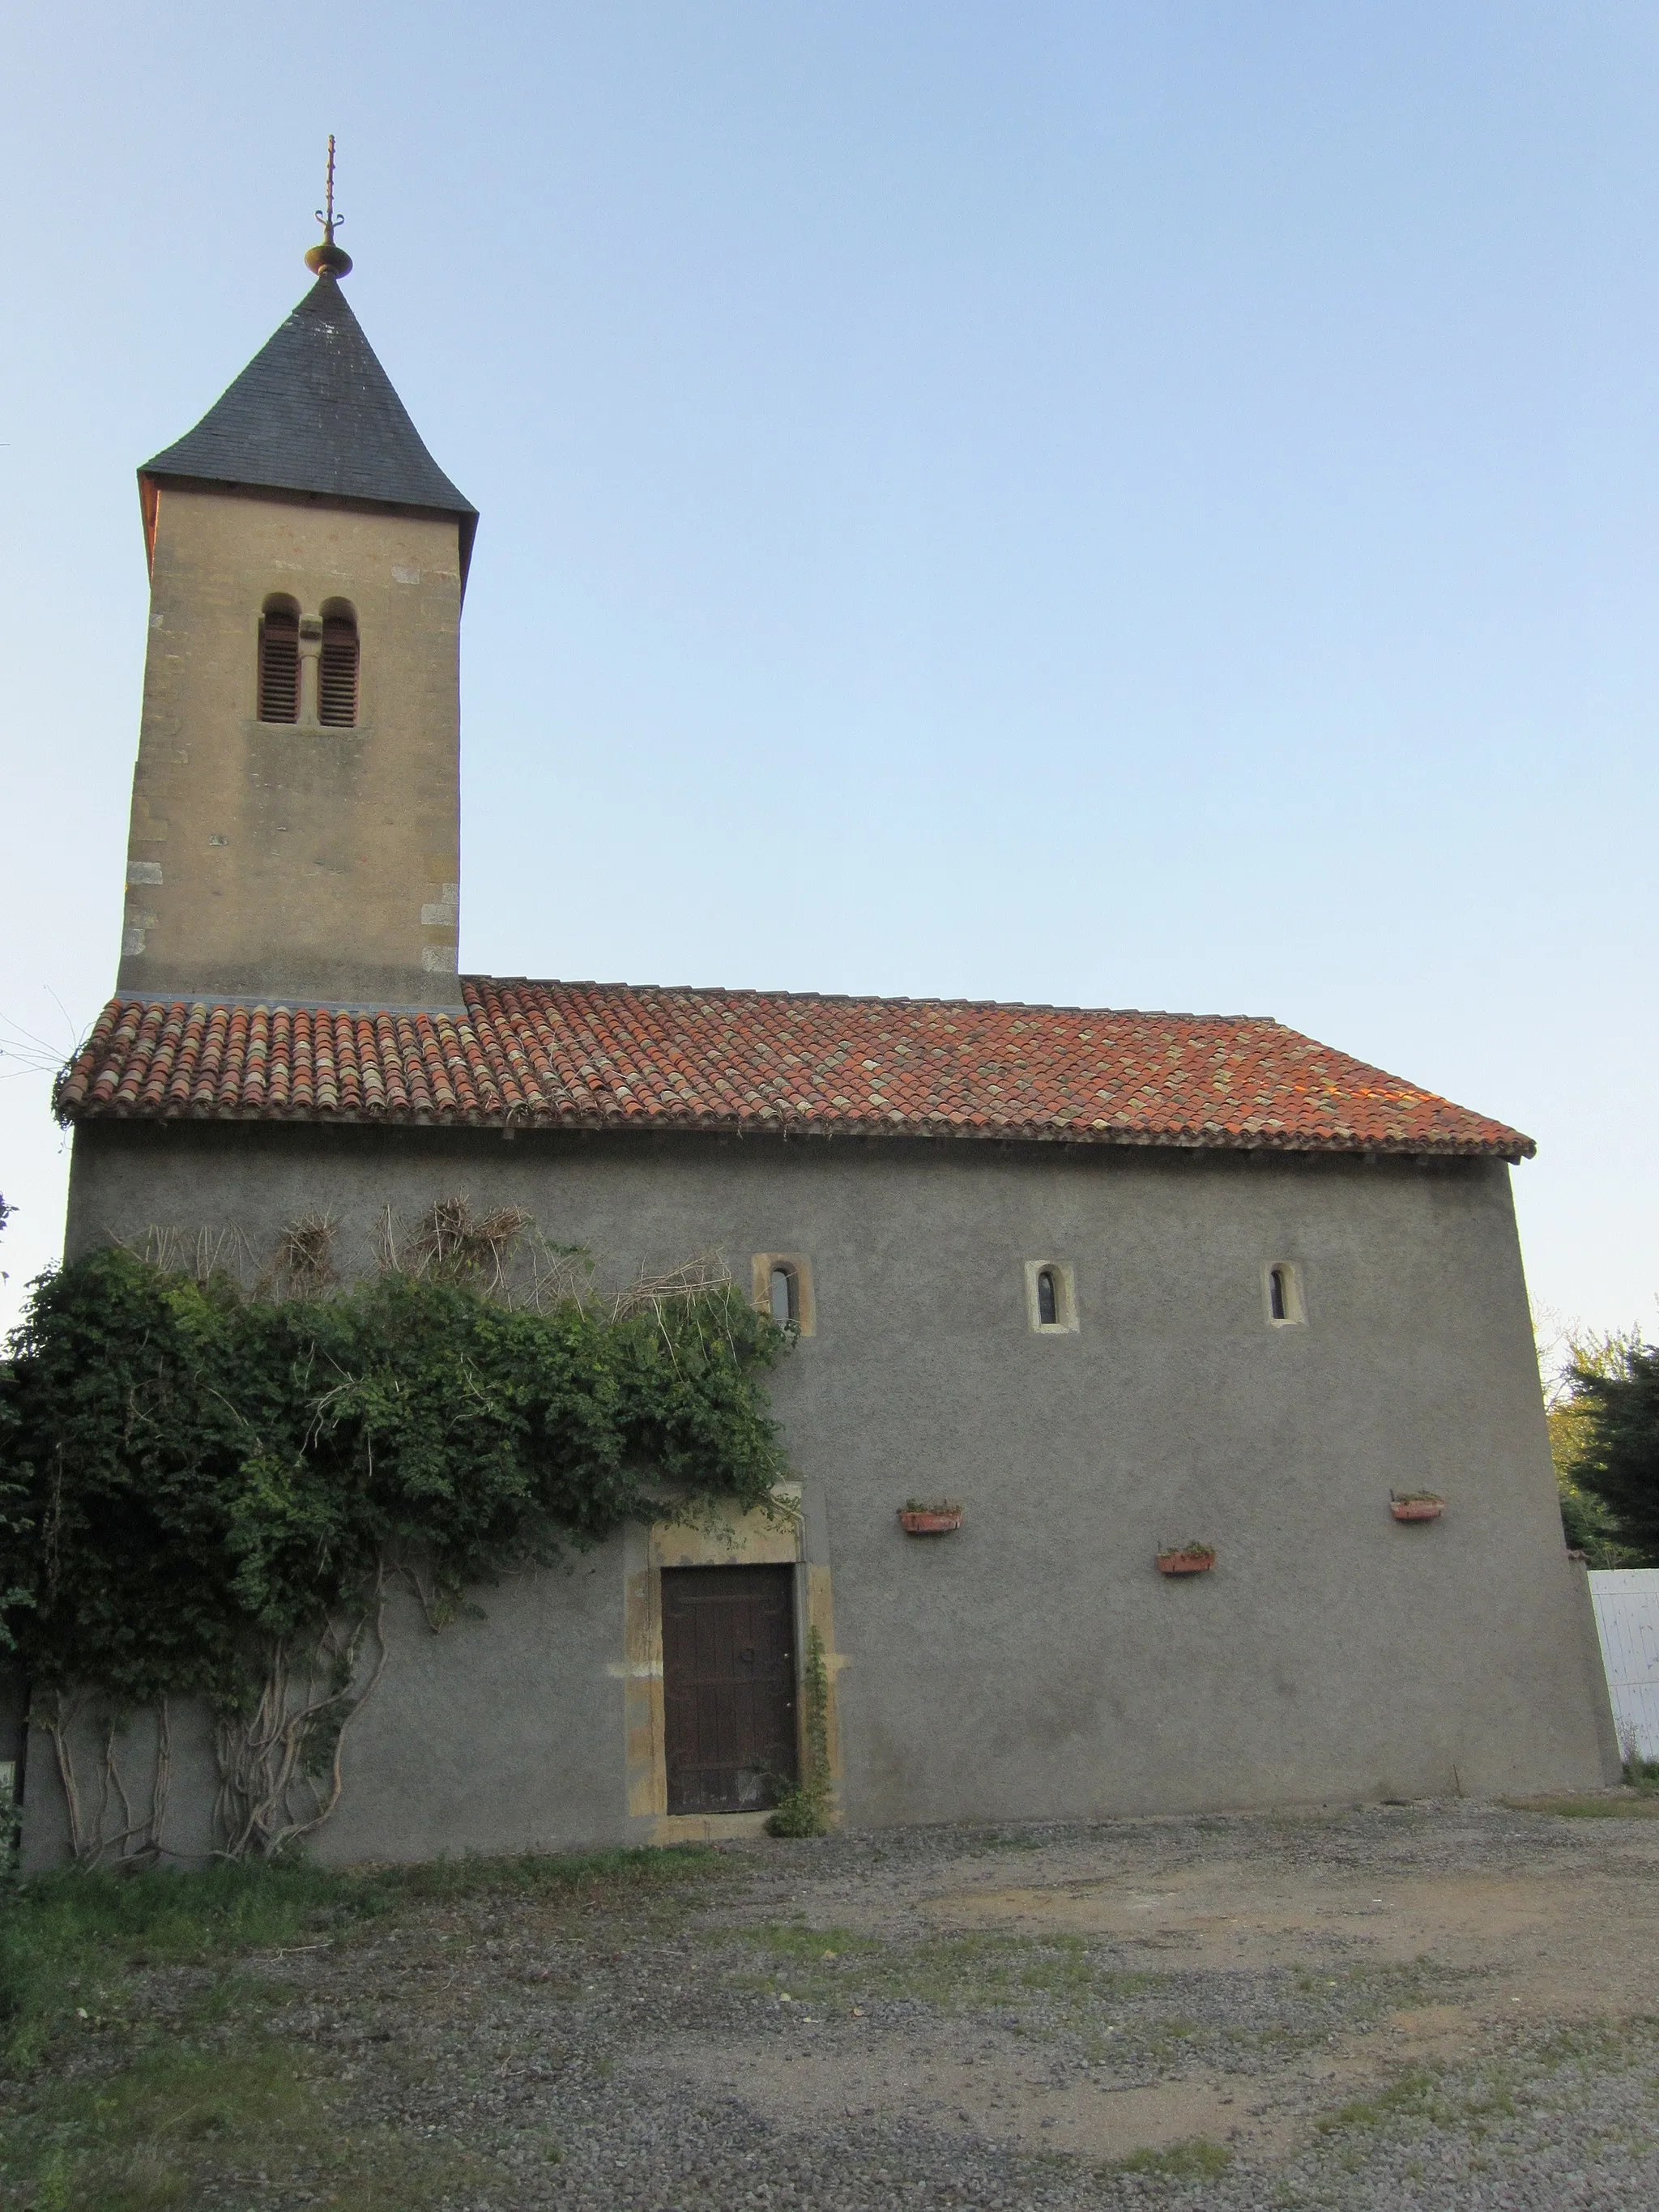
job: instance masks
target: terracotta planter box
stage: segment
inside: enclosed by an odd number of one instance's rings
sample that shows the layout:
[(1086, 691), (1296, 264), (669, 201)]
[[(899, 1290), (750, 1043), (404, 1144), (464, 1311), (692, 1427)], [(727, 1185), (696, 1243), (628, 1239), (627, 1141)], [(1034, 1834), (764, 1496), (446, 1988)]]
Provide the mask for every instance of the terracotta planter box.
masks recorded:
[(1167, 1576), (1180, 1576), (1200, 1573), (1212, 1570), (1214, 1565), (1214, 1553), (1206, 1552), (1177, 1551), (1156, 1554), (1156, 1565), (1159, 1572)]
[(963, 1514), (961, 1510), (940, 1510), (900, 1509), (898, 1515), (902, 1528), (910, 1535), (937, 1535), (957, 1531), (962, 1525)]
[(1390, 1510), (1394, 1518), (1401, 1522), (1426, 1522), (1439, 1519), (1444, 1511), (1443, 1501), (1437, 1498), (1425, 1497), (1390, 1497)]

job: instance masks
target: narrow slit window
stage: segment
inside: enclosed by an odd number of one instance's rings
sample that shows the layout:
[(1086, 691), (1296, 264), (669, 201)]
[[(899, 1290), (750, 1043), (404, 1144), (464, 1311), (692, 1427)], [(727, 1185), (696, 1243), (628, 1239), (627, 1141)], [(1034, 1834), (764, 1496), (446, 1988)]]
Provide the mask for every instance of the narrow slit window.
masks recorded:
[(268, 723), (293, 724), (298, 720), (300, 697), (299, 618), (297, 609), (279, 602), (266, 607), (260, 619), (258, 672), (258, 720)]
[(1050, 1336), (1077, 1334), (1079, 1328), (1074, 1267), (1068, 1261), (1033, 1260), (1024, 1262), (1024, 1281), (1027, 1322), (1031, 1331)]
[(1296, 1326), (1304, 1324), (1307, 1317), (1304, 1281), (1300, 1268), (1293, 1262), (1271, 1263), (1266, 1270), (1264, 1281), (1267, 1319), (1272, 1326)]
[(319, 666), (319, 721), (326, 727), (355, 727), (358, 718), (359, 641), (356, 617), (348, 611), (325, 612)]
[(800, 1316), (799, 1278), (793, 1268), (778, 1266), (772, 1268), (769, 1278), (769, 1303), (772, 1320), (781, 1328), (799, 1327)]
[(769, 1252), (752, 1255), (752, 1293), (755, 1308), (781, 1328), (791, 1329), (802, 1340), (813, 1336), (817, 1328), (811, 1260), (802, 1253)]

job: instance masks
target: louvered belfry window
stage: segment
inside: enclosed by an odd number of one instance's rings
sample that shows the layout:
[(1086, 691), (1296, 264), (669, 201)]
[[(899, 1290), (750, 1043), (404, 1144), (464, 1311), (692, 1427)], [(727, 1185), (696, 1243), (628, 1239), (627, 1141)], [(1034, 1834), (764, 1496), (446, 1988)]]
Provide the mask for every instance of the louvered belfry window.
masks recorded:
[(351, 727), (357, 722), (359, 644), (356, 618), (349, 613), (325, 613), (323, 619), (319, 682), (319, 720), (325, 726)]
[(266, 608), (260, 622), (258, 663), (258, 719), (261, 722), (293, 724), (298, 720), (300, 699), (299, 622), (298, 611), (279, 605)]

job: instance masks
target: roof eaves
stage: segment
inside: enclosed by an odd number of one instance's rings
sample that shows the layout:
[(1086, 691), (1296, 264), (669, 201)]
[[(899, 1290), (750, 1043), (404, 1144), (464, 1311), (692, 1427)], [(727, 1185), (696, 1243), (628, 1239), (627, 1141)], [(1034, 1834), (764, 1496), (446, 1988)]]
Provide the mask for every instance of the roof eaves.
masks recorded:
[(443, 1108), (366, 1101), (358, 1106), (310, 1107), (269, 1101), (231, 1105), (209, 1098), (181, 1101), (158, 1109), (141, 1100), (64, 1098), (56, 1110), (65, 1127), (97, 1120), (474, 1127), (510, 1134), (515, 1130), (678, 1133), (831, 1139), (878, 1138), (1084, 1146), (1160, 1151), (1274, 1152), (1314, 1157), (1498, 1158), (1515, 1165), (1536, 1155), (1536, 1141), (1516, 1132), (1495, 1132), (1492, 1140), (1343, 1133), (1328, 1136), (1232, 1132), (1217, 1127), (1198, 1131), (1127, 1125), (1057, 1125), (1052, 1122), (993, 1122), (979, 1117), (799, 1116), (621, 1111), (613, 1108), (552, 1109), (510, 1104), (500, 1107)]

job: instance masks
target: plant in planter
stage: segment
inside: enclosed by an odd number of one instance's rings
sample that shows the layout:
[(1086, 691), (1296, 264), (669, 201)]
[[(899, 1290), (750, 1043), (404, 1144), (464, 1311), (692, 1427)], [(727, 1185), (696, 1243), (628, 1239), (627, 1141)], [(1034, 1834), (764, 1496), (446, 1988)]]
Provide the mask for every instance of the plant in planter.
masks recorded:
[(1440, 1518), (1444, 1510), (1444, 1500), (1439, 1494), (1425, 1492), (1390, 1492), (1390, 1510), (1394, 1518), (1401, 1522), (1426, 1522)]
[(944, 1534), (959, 1530), (964, 1510), (960, 1503), (942, 1498), (929, 1500), (909, 1498), (899, 1510), (898, 1516), (903, 1531), (911, 1535)]
[(1168, 1576), (1190, 1575), (1207, 1571), (1213, 1568), (1216, 1554), (1213, 1547), (1194, 1540), (1176, 1547), (1161, 1547), (1156, 1556), (1156, 1565), (1159, 1572)]

